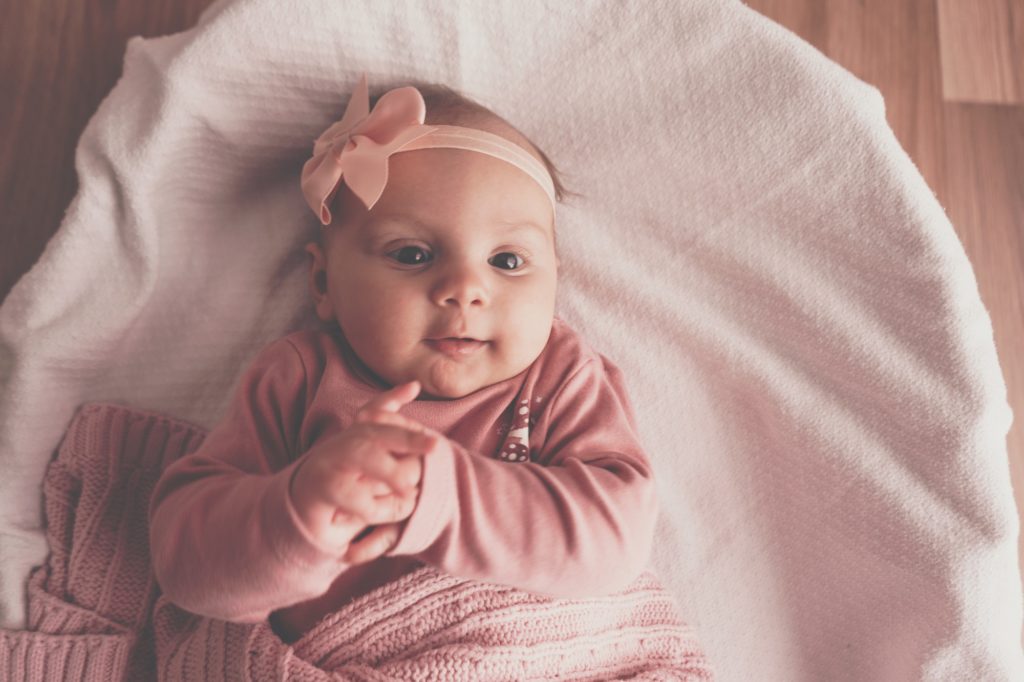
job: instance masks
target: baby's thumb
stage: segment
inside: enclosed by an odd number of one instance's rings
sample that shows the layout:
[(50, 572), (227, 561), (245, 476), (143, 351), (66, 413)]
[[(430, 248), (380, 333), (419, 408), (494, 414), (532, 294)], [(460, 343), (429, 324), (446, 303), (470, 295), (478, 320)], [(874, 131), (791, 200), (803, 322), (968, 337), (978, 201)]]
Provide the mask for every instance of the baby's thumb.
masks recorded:
[(397, 544), (399, 533), (397, 522), (375, 526), (371, 532), (353, 541), (347, 551), (344, 560), (351, 564), (360, 564), (368, 562), (383, 556)]

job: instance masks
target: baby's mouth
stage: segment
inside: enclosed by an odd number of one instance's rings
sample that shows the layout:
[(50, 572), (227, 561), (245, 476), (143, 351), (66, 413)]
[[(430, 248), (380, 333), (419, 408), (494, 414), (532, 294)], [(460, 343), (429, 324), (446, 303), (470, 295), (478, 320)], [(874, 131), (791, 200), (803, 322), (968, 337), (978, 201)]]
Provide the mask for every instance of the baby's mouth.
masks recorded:
[(476, 353), (488, 344), (488, 342), (468, 337), (447, 337), (435, 339), (426, 339), (424, 342), (427, 346), (438, 352), (454, 358), (465, 358), (471, 356)]

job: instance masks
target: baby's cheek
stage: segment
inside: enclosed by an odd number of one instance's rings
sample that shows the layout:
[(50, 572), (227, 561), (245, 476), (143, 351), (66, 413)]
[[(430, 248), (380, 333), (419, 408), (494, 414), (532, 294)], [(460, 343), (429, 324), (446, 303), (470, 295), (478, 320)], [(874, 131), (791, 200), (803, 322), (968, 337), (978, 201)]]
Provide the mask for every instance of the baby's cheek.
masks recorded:
[(551, 320), (550, 315), (545, 317), (538, 311), (533, 310), (529, 312), (533, 317), (505, 322), (505, 342), (503, 346), (505, 353), (505, 361), (510, 377), (524, 370), (539, 356), (547, 342), (551, 327)]

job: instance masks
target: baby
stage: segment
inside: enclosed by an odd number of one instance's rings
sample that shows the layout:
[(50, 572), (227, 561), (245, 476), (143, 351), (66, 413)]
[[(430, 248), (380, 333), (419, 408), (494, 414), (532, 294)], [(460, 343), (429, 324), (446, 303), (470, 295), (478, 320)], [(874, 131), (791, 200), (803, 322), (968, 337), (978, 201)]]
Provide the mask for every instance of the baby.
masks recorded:
[(341, 119), (320, 136), (302, 174), (302, 191), (323, 225), (320, 240), (309, 244), (311, 293), (323, 330), (296, 332), (265, 347), (243, 374), (225, 418), (212, 429), (198, 450), (168, 467), (153, 494), (150, 512), (151, 549), (157, 579), (166, 597), (188, 611), (218, 619), (269, 623), (284, 641), (293, 641), (338, 607), (426, 563), (450, 574), (558, 597), (600, 596), (623, 588), (642, 572), (649, 557), (658, 508), (650, 463), (639, 443), (621, 373), (554, 316), (558, 266), (555, 241), (555, 205), (563, 192), (553, 165), (540, 150), (502, 118), (447, 89), (403, 87), (383, 94), (371, 109), (364, 76)]

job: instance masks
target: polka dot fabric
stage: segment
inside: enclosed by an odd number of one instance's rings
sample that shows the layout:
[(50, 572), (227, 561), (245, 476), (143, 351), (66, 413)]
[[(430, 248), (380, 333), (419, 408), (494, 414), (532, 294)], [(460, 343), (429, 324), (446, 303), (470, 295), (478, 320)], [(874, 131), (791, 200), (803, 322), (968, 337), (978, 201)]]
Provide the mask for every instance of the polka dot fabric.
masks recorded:
[(500, 459), (511, 462), (523, 462), (530, 461), (530, 428), (535, 419), (533, 412), (538, 410), (542, 407), (543, 401), (542, 397), (538, 396), (532, 398), (528, 395), (520, 397), (514, 405), (512, 425), (505, 438), (499, 454)]

